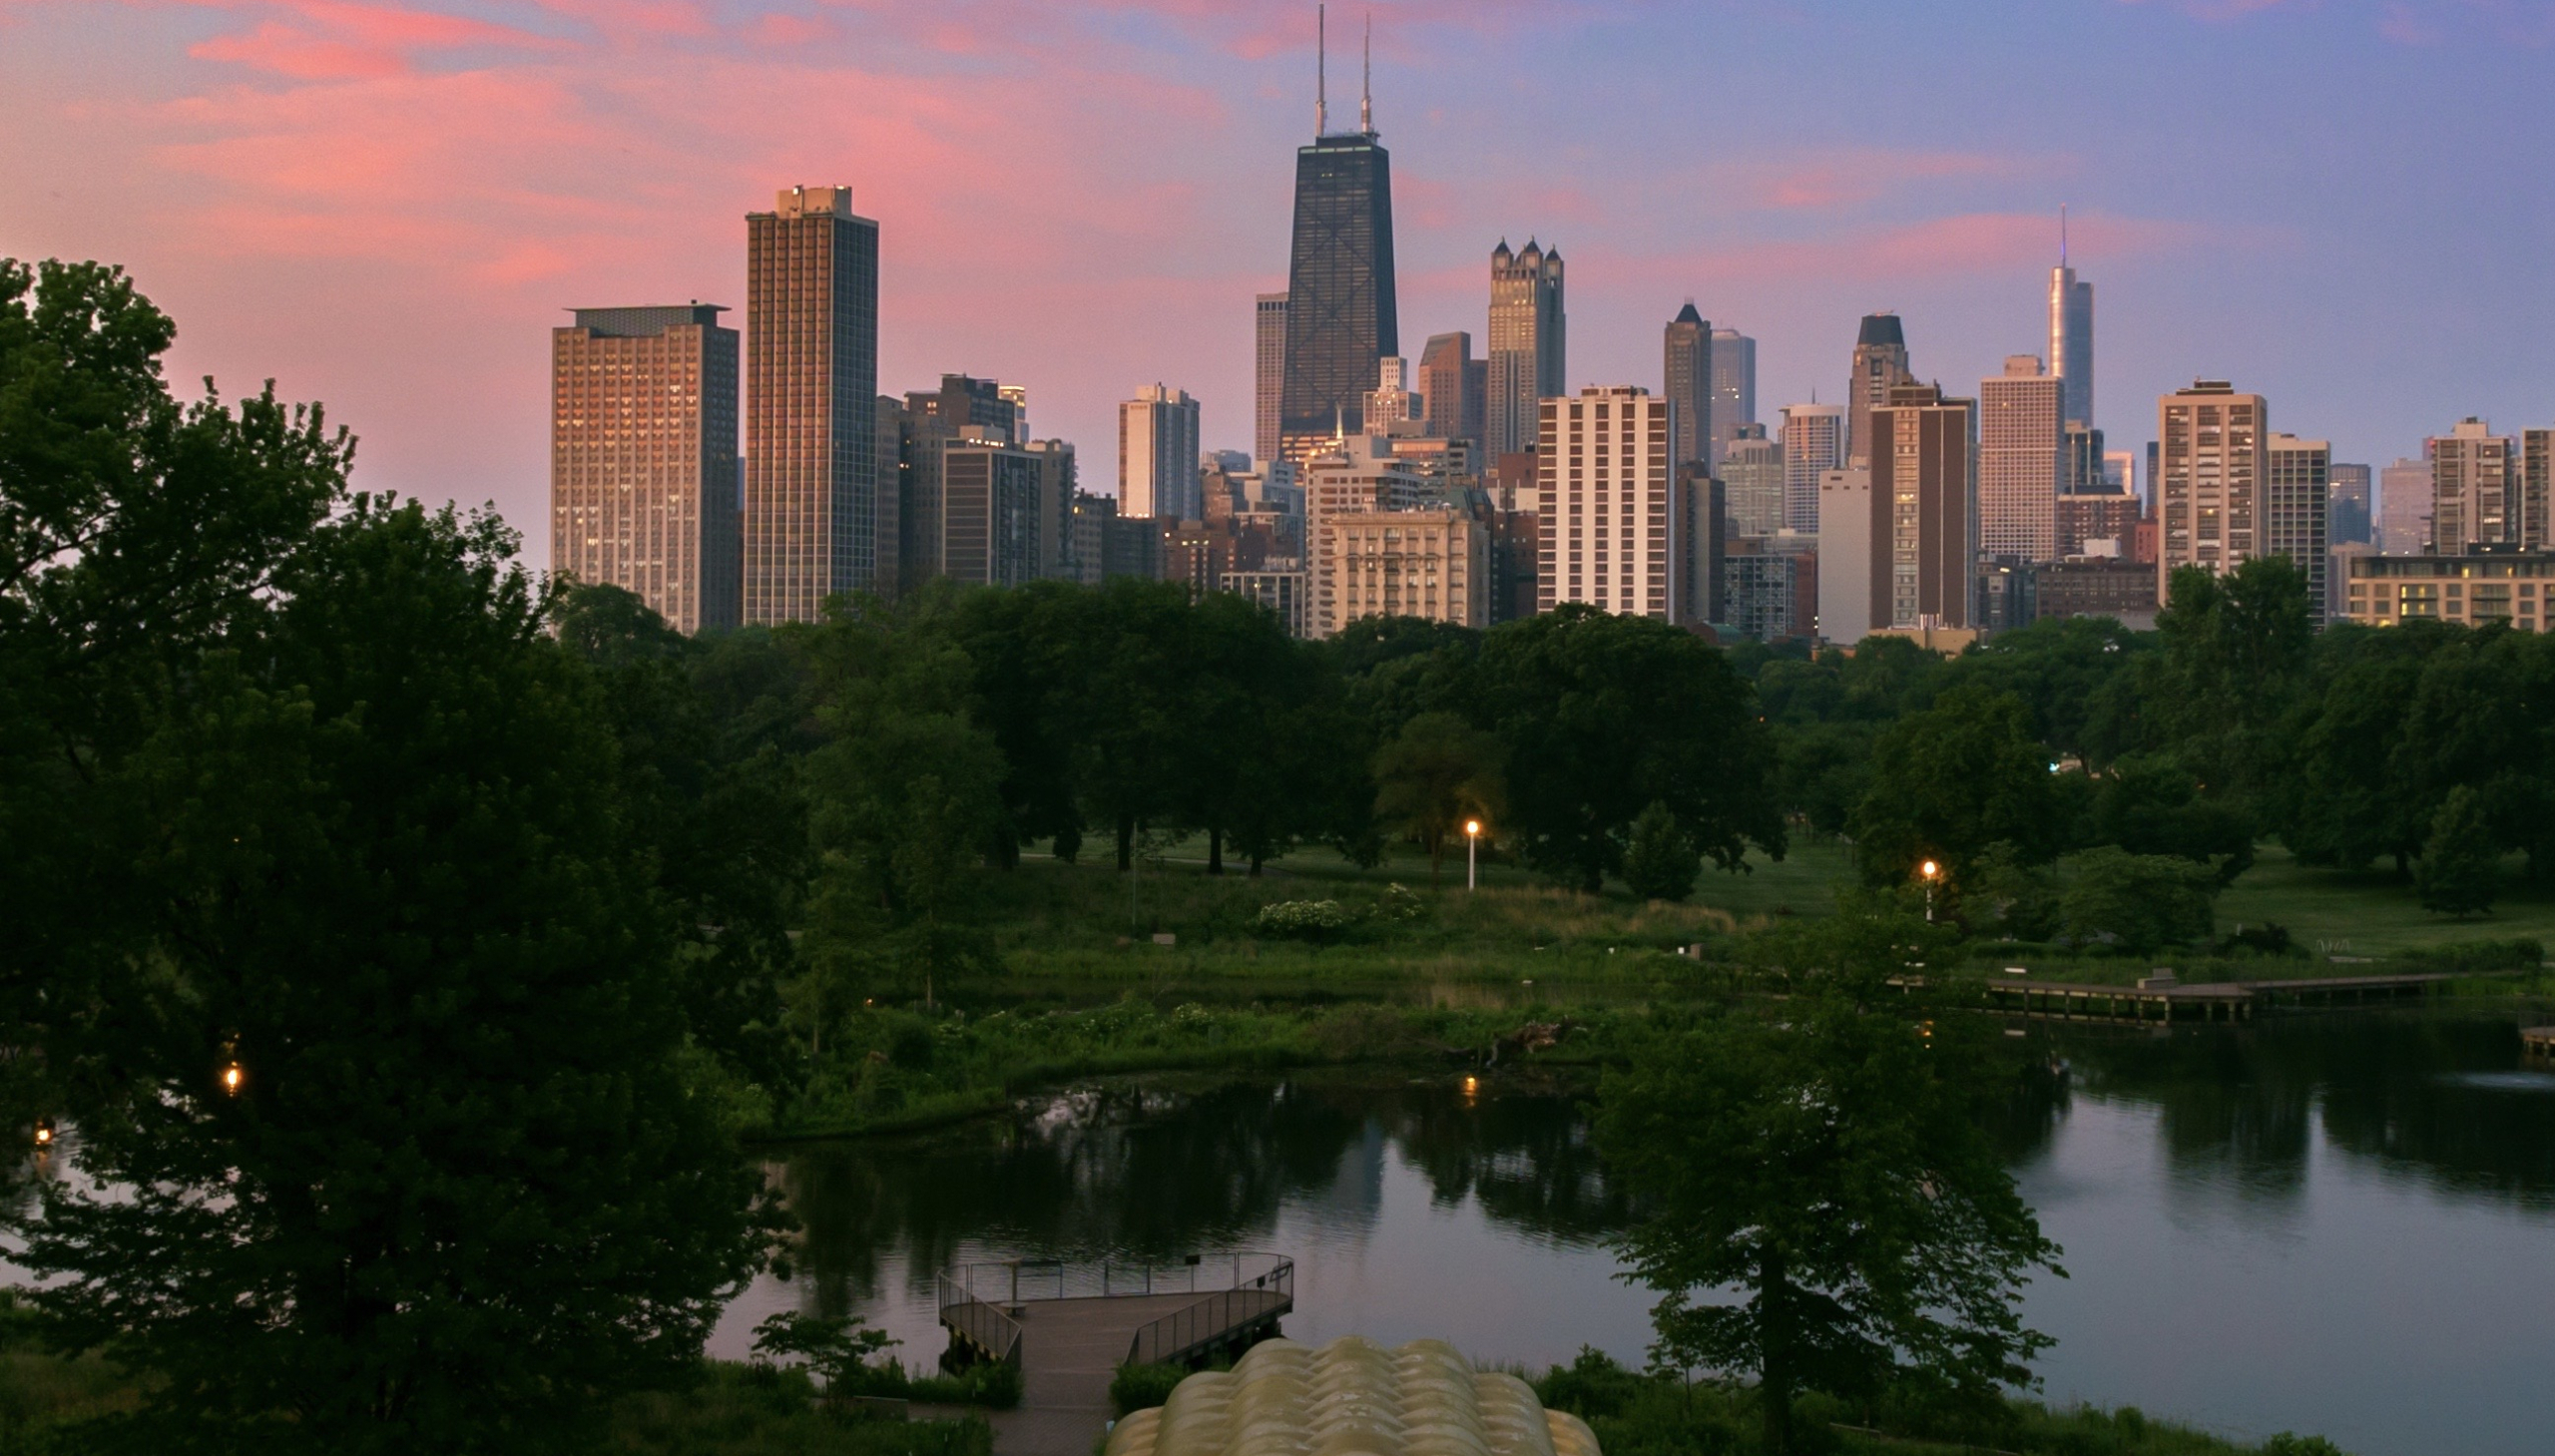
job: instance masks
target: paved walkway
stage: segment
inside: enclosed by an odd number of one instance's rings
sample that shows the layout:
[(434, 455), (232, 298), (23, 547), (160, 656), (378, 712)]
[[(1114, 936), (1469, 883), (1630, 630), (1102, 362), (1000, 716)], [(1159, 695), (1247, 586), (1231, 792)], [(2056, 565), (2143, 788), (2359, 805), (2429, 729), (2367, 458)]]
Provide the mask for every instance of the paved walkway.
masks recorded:
[[(1023, 1397), (1018, 1409), (985, 1413), (992, 1428), (995, 1456), (1093, 1456), (1110, 1418), (1109, 1386), (1139, 1327), (1214, 1296), (1204, 1291), (1171, 1294), (1029, 1300), (1013, 1307), (1022, 1330)], [(1245, 1291), (1275, 1308), (1281, 1298), (1274, 1291)]]

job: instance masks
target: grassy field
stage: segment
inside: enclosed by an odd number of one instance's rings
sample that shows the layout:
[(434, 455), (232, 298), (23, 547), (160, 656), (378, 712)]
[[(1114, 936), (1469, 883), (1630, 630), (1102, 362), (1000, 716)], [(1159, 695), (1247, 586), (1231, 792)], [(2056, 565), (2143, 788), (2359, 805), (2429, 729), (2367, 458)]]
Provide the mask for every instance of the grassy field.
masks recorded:
[(2505, 895), (2490, 915), (2461, 920), (2433, 914), (2420, 906), (2413, 885), (2386, 867), (2353, 872), (2300, 866), (2284, 848), (2266, 844), (2257, 862), (2222, 896), (2217, 910), (2223, 931), (2276, 921), (2312, 953), (2375, 956), (2458, 941), (2530, 937), (2555, 946), (2555, 893), (2525, 883), (2524, 858), (2514, 857), (2505, 864)]

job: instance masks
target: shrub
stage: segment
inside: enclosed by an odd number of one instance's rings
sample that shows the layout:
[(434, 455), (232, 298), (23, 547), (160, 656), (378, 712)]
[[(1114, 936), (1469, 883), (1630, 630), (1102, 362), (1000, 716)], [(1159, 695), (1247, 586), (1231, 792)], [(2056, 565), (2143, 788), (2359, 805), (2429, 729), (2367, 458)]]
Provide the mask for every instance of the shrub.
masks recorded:
[(1174, 1389), (1189, 1372), (1178, 1365), (1162, 1364), (1124, 1364), (1119, 1366), (1108, 1390), (1113, 1413), (1121, 1418), (1138, 1410), (1164, 1405)]
[(2530, 937), (2505, 940), (2483, 940), (2409, 949), (2400, 953), (2400, 958), (2422, 969), (2444, 972), (2471, 974), (2518, 969), (2535, 969), (2543, 963), (2546, 954), (2542, 942)]
[(2218, 877), (2208, 866), (2174, 856), (2135, 855), (2111, 845), (2076, 855), (2058, 907), (2062, 934), (2078, 943), (2113, 943), (2132, 953), (2146, 954), (2165, 946), (2209, 938), (2213, 931)]
[(1355, 916), (1337, 901), (1327, 899), (1279, 901), (1264, 906), (1257, 917), (1257, 927), (1264, 935), (1319, 941), (1333, 938), (1353, 924)]
[(1703, 862), (1691, 839), (1665, 802), (1655, 801), (1634, 821), (1621, 872), (1627, 885), (1637, 897), (1647, 900), (1683, 901), (1692, 894)]
[(2451, 790), (2435, 815), (2416, 870), (2419, 899), (2424, 908), (2461, 918), (2488, 911), (2499, 889), (2499, 851), (2491, 836), (2481, 798), (2472, 787), (2461, 785)]

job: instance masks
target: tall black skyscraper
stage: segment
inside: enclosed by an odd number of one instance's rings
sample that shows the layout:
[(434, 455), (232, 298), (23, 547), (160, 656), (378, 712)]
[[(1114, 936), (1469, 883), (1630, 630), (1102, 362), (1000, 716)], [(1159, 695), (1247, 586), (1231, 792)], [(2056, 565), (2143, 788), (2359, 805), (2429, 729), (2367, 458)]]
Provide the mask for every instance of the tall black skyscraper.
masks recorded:
[(1338, 426), (1354, 433), (1363, 427), (1362, 395), (1375, 385), (1380, 359), (1399, 355), (1388, 155), (1371, 124), (1371, 99), (1361, 100), (1360, 128), (1355, 134), (1327, 135), (1325, 102), (1317, 93), (1316, 141), (1298, 150), (1286, 318), (1286, 349), (1281, 397), (1281, 451), (1298, 461), (1317, 451)]

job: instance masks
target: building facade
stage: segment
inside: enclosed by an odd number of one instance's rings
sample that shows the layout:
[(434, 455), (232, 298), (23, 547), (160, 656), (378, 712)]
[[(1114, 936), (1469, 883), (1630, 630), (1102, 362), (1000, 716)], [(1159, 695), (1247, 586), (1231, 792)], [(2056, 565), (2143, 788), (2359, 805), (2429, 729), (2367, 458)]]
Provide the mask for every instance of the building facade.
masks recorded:
[(1814, 635), (1819, 604), (1817, 547), (1810, 538), (1786, 531), (1770, 537), (1733, 537), (1723, 560), (1723, 606), (1719, 620), (1740, 636), (1764, 642), (1781, 642)]
[(1903, 325), (1895, 313), (1883, 312), (1863, 316), (1849, 366), (1848, 411), (1838, 464), (1867, 463), (1872, 451), (1871, 410), (1885, 403), (1892, 388), (1912, 379)]
[(735, 628), (741, 620), (742, 529), (738, 437), (740, 338), (718, 322), (719, 305), (575, 309), (573, 325), (553, 330), (552, 570), (583, 583), (629, 589), (680, 632)]
[(906, 591), (943, 572), (944, 540), (942, 454), (945, 445), (963, 439), (1011, 444), (1021, 440), (1026, 398), (1015, 398), (997, 381), (958, 374), (943, 374), (937, 389), (907, 392), (894, 414), (897, 472), (892, 486), (881, 476), (878, 494), (895, 500), (895, 533), (879, 537), (882, 554), (893, 540), (898, 589)]
[(1674, 405), (1637, 386), (1592, 386), (1573, 396), (1542, 400), (1538, 449), (1538, 489), (1543, 542), (1538, 588), (1540, 611), (1568, 603), (1585, 603), (1607, 612), (1676, 622), (1689, 593), (1678, 572), (1689, 552), (1678, 534), (1691, 528), (1691, 510), (1680, 500), (1672, 450)]
[(1748, 425), (1745, 433), (1727, 443), (1719, 473), (1723, 482), (1730, 529), (1734, 536), (1766, 536), (1785, 529), (1792, 518), (1787, 508), (1788, 467), (1784, 447), (1766, 437), (1764, 425)]
[(2141, 560), (2136, 543), (2142, 505), (2136, 496), (2125, 492), (2114, 494), (2070, 494), (2059, 498), (2057, 516), (2058, 537), (2057, 556), (2062, 559), (2090, 555), (2115, 556), (2125, 560)]
[(2092, 283), (2079, 280), (2074, 269), (2066, 264), (2062, 241), (2062, 259), (2051, 272), (2049, 305), (2050, 323), (2049, 371), (2062, 382), (2062, 423), (2091, 427), (2094, 420), (2094, 303)]
[(2496, 621), (2529, 633), (2544, 631), (2555, 608), (2555, 553), (2481, 547), (2454, 554), (2431, 553), (2409, 556), (2369, 555), (2348, 558), (2349, 579), (2344, 600), (2348, 620), (2370, 626), (2392, 626), (2415, 620), (2436, 620), (2474, 626)]
[(1473, 358), (1471, 333), (1459, 331), (1429, 337), (1419, 363), (1419, 382), (1426, 433), (1437, 438), (1469, 440), (1480, 448), (1485, 442), (1484, 408), (1487, 385), (1487, 361)]
[(747, 413), (743, 503), (743, 621), (758, 625), (814, 620), (828, 596), (875, 585), (880, 553), (876, 441), (878, 224), (853, 215), (848, 187), (796, 187), (779, 192), (773, 212), (748, 215)]
[(2273, 432), (2267, 441), (2261, 521), (2263, 555), (2288, 557), (2308, 579), (2310, 612), (2317, 627), (2326, 620), (2331, 449), (2329, 443)]
[(1373, 131), (1322, 136), (1298, 150), (1289, 269), (1280, 411), (1279, 457), (1299, 461), (1327, 447), (1336, 432), (1362, 430), (1361, 402), (1382, 357), (1399, 355), (1389, 158)]
[(1818, 483), (1825, 472), (1847, 465), (1846, 443), (1849, 420), (1845, 407), (1812, 403), (1786, 405), (1782, 412), (1782, 447), (1785, 464), (1784, 524), (1791, 530), (1815, 531)]
[(1219, 591), (1251, 599), (1279, 618), (1290, 638), (1303, 639), (1309, 635), (1305, 611), (1305, 576), (1301, 570), (1281, 568), (1274, 565), (1266, 569), (1253, 571), (1229, 571), (1218, 582)]
[(1119, 406), (1119, 514), (1123, 517), (1149, 517), (1172, 521), (1200, 519), (1200, 404), (1185, 391), (1157, 384), (1140, 389), (1135, 397)]
[(1979, 400), (1979, 548), (1985, 555), (2038, 563), (2060, 555), (2057, 517), (2062, 485), (2069, 461), (2063, 418), (2064, 381), (2048, 373), (2037, 355), (2008, 356), (2002, 376), (1981, 381)]
[(1324, 520), (1325, 543), (1332, 551), (1325, 614), (1316, 631), (1328, 638), (1361, 617), (1401, 616), (1476, 628), (1488, 625), (1487, 536), (1481, 524), (1460, 511), (1442, 508), (1405, 510), (1341, 512)]
[(1817, 594), (1816, 633), (1821, 640), (1849, 647), (1887, 621), (1875, 614), (1874, 529), (1879, 516), (1873, 506), (1871, 477), (1867, 466), (1831, 470), (1820, 478), (1817, 542)]
[(2520, 545), (2520, 513), (2516, 508), (2519, 457), (2512, 437), (2494, 435), (2485, 420), (2470, 416), (2456, 424), (2448, 436), (2432, 437), (2425, 442), (2425, 454), (2432, 467), (2432, 519), (2427, 551), (2452, 557), (2472, 545)]
[(2327, 527), (2329, 540), (2332, 546), (2372, 542), (2374, 538), (2374, 474), (2371, 466), (2364, 464), (2334, 462), (2329, 467)]
[(1512, 253), (1504, 238), (1491, 254), (1485, 421), (1492, 455), (1535, 449), (1541, 400), (1566, 390), (1565, 268), (1558, 250), (1545, 250), (1532, 238), (1521, 252)]
[(947, 441), (941, 446), (942, 538), (938, 554), (942, 573), (963, 585), (1016, 586), (1041, 578), (1049, 551), (1044, 532), (1041, 492), (1046, 470), (1040, 454), (1012, 444), (978, 437)]
[(1349, 514), (1413, 512), (1430, 502), (1429, 482), (1392, 456), (1388, 440), (1358, 435), (1336, 443), (1330, 452), (1308, 459), (1301, 468), (1303, 487), (1303, 524), (1306, 619), (1316, 634), (1327, 634), (1326, 623), (1350, 621), (1357, 613), (1341, 616), (1343, 586), (1336, 573), (1341, 547), (1332, 523)]
[(1255, 367), (1254, 456), (1259, 459), (1280, 458), (1286, 339), (1287, 293), (1276, 292), (1255, 294)]
[(1712, 337), (1714, 464), (1719, 465), (1723, 446), (1740, 438), (1744, 426), (1759, 424), (1756, 395), (1756, 340), (1734, 328), (1715, 328)]
[(2260, 394), (2238, 393), (2228, 381), (2200, 380), (2188, 388), (2160, 398), (2158, 452), (2152, 479), (2161, 532), (2158, 566), (2158, 600), (2165, 600), (2172, 572), (2191, 565), (2221, 576), (2260, 552), (2259, 523), (2269, 432), (2266, 401)]
[(1672, 453), (1678, 464), (1710, 461), (1713, 438), (1713, 378), (1712, 355), (1714, 332), (1690, 299), (1664, 330), (1663, 395), (1677, 406), (1677, 436), (1672, 442)]
[(1935, 386), (1900, 383), (1871, 414), (1873, 451), (1869, 464), (1873, 549), (1870, 580), (1874, 615), (1891, 630), (1973, 627), (1973, 565), (1979, 555), (1976, 510), (1977, 409), (1974, 400), (1944, 397)]

